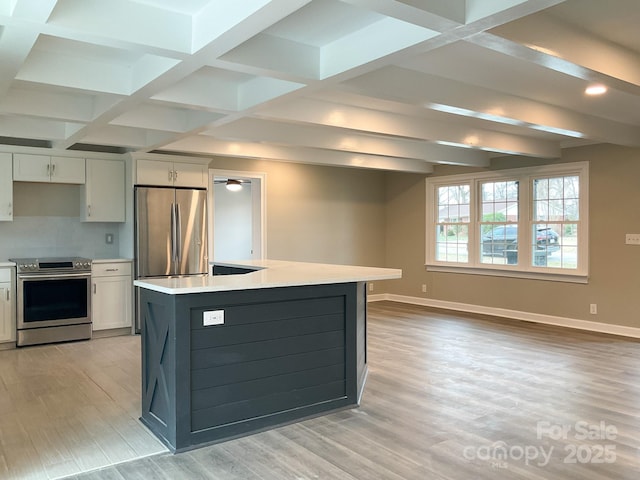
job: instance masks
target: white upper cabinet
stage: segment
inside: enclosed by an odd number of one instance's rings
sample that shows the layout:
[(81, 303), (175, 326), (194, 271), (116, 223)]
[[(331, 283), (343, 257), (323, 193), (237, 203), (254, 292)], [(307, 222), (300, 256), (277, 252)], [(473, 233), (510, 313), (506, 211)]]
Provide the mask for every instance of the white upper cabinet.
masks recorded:
[(13, 220), (13, 205), (12, 162), (12, 155), (9, 153), (0, 153), (0, 221), (9, 221)]
[(204, 165), (184, 163), (174, 163), (174, 186), (179, 187), (189, 187), (206, 188), (208, 181), (208, 166)]
[(185, 187), (198, 188), (207, 188), (208, 178), (208, 165), (141, 159), (136, 160), (136, 169), (137, 179), (136, 184), (140, 185), (163, 186)]
[(81, 220), (85, 222), (125, 222), (125, 164), (120, 161), (93, 159), (86, 159), (86, 183), (81, 189)]
[(84, 158), (37, 155), (17, 153), (13, 155), (13, 181), (43, 182), (49, 182), (75, 184), (85, 184), (85, 162)]

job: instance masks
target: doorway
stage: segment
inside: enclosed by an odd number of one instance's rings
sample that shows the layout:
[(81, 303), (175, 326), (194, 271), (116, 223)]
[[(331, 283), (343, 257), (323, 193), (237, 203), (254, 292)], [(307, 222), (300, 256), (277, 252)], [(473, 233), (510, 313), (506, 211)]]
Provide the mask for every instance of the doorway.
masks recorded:
[[(266, 174), (242, 171), (216, 170), (209, 170), (209, 262), (218, 262), (238, 260), (263, 259), (266, 251), (265, 228), (265, 192)], [(228, 189), (228, 184), (234, 184), (236, 188), (232, 190)]]

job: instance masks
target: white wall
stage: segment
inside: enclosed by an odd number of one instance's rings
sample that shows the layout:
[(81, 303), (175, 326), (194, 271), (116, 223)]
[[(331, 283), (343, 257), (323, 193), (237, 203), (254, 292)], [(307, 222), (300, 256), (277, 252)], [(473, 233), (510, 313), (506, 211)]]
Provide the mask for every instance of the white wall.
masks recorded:
[(252, 197), (250, 184), (244, 184), (242, 190), (235, 192), (227, 190), (225, 184), (214, 184), (214, 223), (213, 227), (214, 237), (214, 261), (252, 259)]

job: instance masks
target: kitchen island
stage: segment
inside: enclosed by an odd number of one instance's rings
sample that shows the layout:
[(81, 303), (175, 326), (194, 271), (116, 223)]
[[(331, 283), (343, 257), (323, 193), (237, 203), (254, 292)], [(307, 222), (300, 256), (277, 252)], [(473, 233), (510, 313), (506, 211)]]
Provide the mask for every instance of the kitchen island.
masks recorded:
[(391, 269), (265, 260), (226, 264), (216, 263), (211, 276), (136, 280), (134, 284), (139, 287), (142, 351), (142, 421), (173, 453), (274, 427), (338, 409), (358, 405), (367, 374), (366, 343), (366, 282), (400, 278), (401, 270)]

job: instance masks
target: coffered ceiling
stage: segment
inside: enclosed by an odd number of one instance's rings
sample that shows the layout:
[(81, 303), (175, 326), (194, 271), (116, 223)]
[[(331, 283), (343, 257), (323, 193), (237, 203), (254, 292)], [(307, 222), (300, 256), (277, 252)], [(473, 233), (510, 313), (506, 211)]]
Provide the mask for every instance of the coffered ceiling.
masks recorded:
[[(508, 154), (549, 158), (559, 157), (562, 148), (598, 142), (640, 147), (640, 2), (636, 0), (33, 0), (0, 0), (0, 143), (70, 149), (160, 152), (247, 157), (429, 173), (439, 163), (485, 167), (492, 157)], [(595, 98), (584, 94), (585, 87), (595, 83), (606, 85), (608, 92)]]

